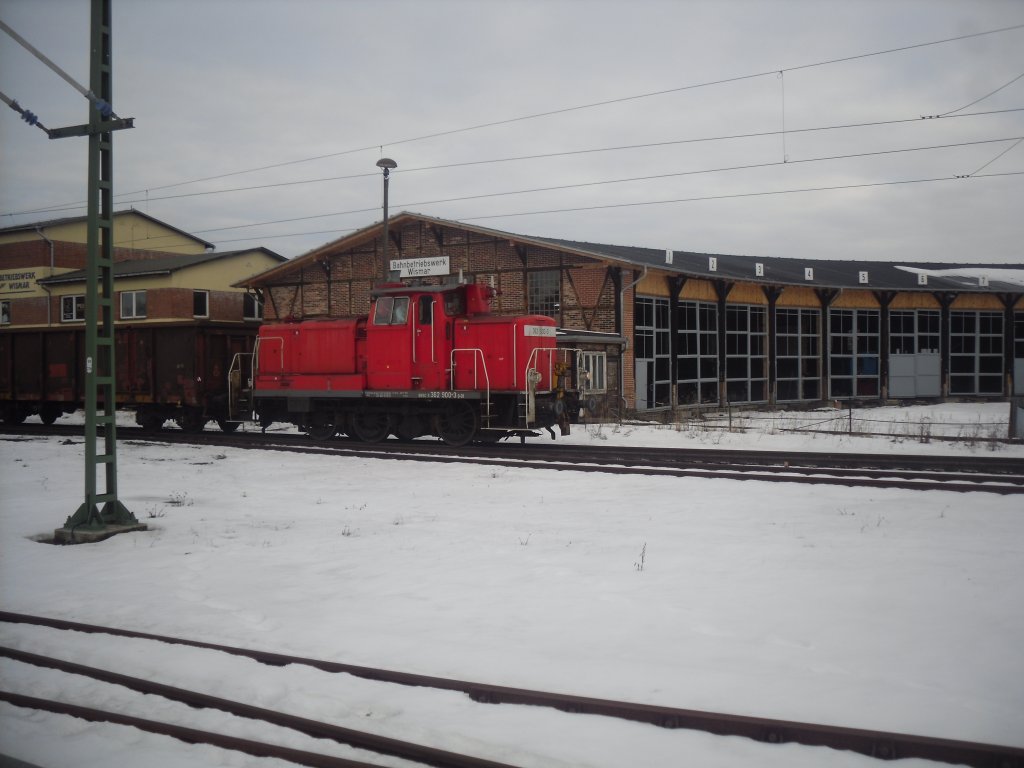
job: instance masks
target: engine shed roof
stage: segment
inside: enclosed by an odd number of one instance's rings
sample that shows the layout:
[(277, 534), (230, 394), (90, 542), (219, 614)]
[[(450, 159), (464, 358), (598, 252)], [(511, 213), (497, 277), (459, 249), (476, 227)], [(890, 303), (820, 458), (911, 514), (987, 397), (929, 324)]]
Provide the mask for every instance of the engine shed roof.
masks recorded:
[[(756, 256), (674, 250), (662, 249), (598, 243), (515, 233), (409, 212), (402, 212), (391, 218), (391, 226), (397, 228), (411, 221), (420, 221), (434, 228), (449, 228), (491, 237), (526, 247), (533, 246), (591, 258), (616, 265), (654, 269), (683, 277), (746, 282), (768, 286), (805, 286), (814, 288), (972, 293), (1024, 293), (1024, 264), (911, 262), (894, 259), (887, 261), (846, 261), (768, 256)], [(381, 236), (384, 222), (378, 221), (240, 283), (247, 287), (268, 285), (334, 252), (363, 245)]]
[(950, 290), (960, 292), (1021, 292), (1024, 288), (1024, 264), (960, 264), (942, 263), (842, 261), (676, 251), (661, 250), (631, 246), (620, 246), (542, 237), (529, 237), (532, 241), (546, 243), (560, 249), (692, 277), (733, 280), (771, 285), (805, 285), (817, 287), (887, 290)]

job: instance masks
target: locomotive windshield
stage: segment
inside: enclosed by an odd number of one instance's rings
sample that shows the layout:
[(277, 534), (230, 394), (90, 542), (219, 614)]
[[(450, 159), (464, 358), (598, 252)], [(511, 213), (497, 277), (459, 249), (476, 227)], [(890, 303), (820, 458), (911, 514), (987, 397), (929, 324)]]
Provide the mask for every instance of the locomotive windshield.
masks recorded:
[(409, 302), (409, 297), (395, 297), (385, 296), (377, 299), (374, 315), (374, 325), (401, 325), (405, 323), (408, 316)]

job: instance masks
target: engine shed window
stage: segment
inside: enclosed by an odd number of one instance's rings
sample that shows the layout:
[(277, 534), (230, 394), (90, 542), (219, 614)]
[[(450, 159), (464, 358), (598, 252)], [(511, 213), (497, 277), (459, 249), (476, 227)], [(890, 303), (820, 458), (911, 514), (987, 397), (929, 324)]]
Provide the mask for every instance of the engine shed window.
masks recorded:
[(11, 303), (9, 300), (0, 301), (0, 325), (6, 325), (11, 323)]
[(579, 365), (583, 380), (580, 384), (580, 390), (588, 392), (601, 393), (606, 392), (607, 387), (606, 382), (607, 357), (605, 352), (580, 352)]
[(122, 291), (120, 294), (120, 315), (122, 319), (146, 318), (146, 291)]
[(84, 295), (73, 295), (71, 296), (63, 296), (61, 299), (61, 318), (62, 322), (84, 321), (85, 317), (85, 299)]
[(377, 299), (374, 314), (374, 325), (404, 325), (408, 317), (409, 303), (409, 297), (395, 297), (385, 296)]
[(560, 294), (561, 272), (557, 270), (546, 270), (528, 273), (528, 313), (546, 315), (557, 320), (560, 312)]

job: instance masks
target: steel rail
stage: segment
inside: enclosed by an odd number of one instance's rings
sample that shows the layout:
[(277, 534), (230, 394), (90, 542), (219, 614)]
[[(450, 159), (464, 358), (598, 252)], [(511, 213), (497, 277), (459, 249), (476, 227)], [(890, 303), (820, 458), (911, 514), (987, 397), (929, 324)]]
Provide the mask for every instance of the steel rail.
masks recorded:
[[(531, 446), (527, 449), (489, 446), (456, 449), (430, 442), (407, 443), (394, 441), (373, 445), (345, 440), (314, 442), (301, 435), (229, 435), (218, 433), (163, 432), (122, 438), (179, 444), (203, 444), (244, 449), (271, 450), (313, 454), (444, 463), (477, 463), (516, 468), (745, 480), (959, 492), (985, 492), (1005, 495), (1024, 493), (1024, 460), (989, 457), (949, 457), (750, 451), (735, 451), (574, 446)], [(50, 430), (28, 429), (1, 430), (13, 434), (76, 434), (71, 427), (57, 432)], [(901, 467), (931, 467), (936, 469), (897, 469)]]
[(66, 715), (93, 722), (106, 722), (135, 728), (148, 732), (167, 736), (191, 744), (204, 744), (259, 757), (275, 758), (314, 768), (380, 768), (379, 765), (316, 753), (200, 730), (48, 699), (33, 697), (6, 691), (0, 691), (0, 700), (8, 702), (14, 706)]
[(1024, 768), (1024, 748), (872, 730), (736, 715), (530, 690), (401, 672), (300, 657), (43, 617), (0, 611), (0, 621), (31, 624), (66, 630), (104, 634), (183, 645), (246, 657), (271, 666), (298, 664), (333, 673), (342, 673), (382, 682), (463, 692), (480, 703), (509, 703), (546, 707), (568, 712), (600, 715), (652, 724), (660, 727), (698, 730), (722, 736), (740, 736), (766, 743), (795, 743), (851, 751), (885, 760), (913, 757), (982, 768)]
[(0, 646), (0, 656), (35, 666), (49, 668), (121, 686), (143, 694), (152, 694), (196, 708), (216, 709), (234, 715), (291, 729), (315, 738), (322, 738), (383, 754), (395, 756), (443, 768), (513, 768), (508, 764), (465, 755), (314, 720), (177, 687), (42, 655)]
[[(343, 441), (313, 443), (299, 435), (278, 436), (269, 440), (208, 433), (189, 435), (182, 433), (166, 433), (152, 438), (162, 442), (192, 444), (199, 442), (220, 446), (283, 451), (322, 455), (342, 455), (354, 457), (444, 463), (475, 463), (506, 467), (602, 473), (784, 482), (959, 492), (987, 492), (1005, 495), (1024, 493), (1024, 464), (1016, 477), (1008, 467), (1004, 473), (983, 475), (979, 473), (961, 472), (952, 475), (935, 472), (900, 471), (854, 467), (835, 467), (838, 463), (849, 464), (844, 457), (817, 458), (818, 466), (806, 455), (783, 453), (775, 457), (757, 456), (748, 464), (720, 460), (709, 452), (702, 453), (696, 466), (690, 466), (691, 457), (658, 450), (635, 449), (623, 458), (615, 449), (579, 450), (577, 446), (554, 447), (541, 453), (558, 459), (535, 457), (535, 450), (506, 450), (497, 455), (488, 447), (473, 451), (453, 451), (446, 446), (432, 443), (417, 445), (406, 443), (368, 445)], [(740, 457), (749, 458), (749, 453), (736, 452)], [(629, 465), (630, 460), (643, 463)]]
[[(148, 433), (137, 427), (122, 426), (118, 428), (123, 439), (137, 439), (168, 442), (208, 442), (214, 444), (235, 444), (228, 441), (256, 442), (268, 445), (327, 445), (354, 452), (420, 454), (468, 457), (517, 458), (545, 456), (562, 457), (571, 454), (594, 462), (687, 464), (732, 463), (813, 467), (855, 467), (861, 469), (891, 469), (997, 473), (1024, 475), (1024, 458), (992, 456), (947, 456), (922, 454), (862, 453), (829, 453), (825, 452), (671, 447), (650, 447), (554, 444), (547, 440), (532, 442), (524, 446), (512, 443), (482, 444), (453, 448), (437, 441), (421, 440), (406, 442), (390, 440), (368, 445), (345, 437), (317, 443), (303, 434), (247, 432), (228, 434), (215, 431), (206, 431), (194, 434), (173, 430)], [(15, 435), (34, 434), (81, 436), (81, 427), (69, 425), (0, 424), (0, 432)]]

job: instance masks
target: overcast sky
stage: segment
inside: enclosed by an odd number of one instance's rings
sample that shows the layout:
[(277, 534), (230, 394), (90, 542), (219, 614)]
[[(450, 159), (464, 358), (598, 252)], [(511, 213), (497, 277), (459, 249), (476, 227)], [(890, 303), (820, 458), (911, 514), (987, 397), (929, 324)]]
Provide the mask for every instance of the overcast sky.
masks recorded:
[[(290, 258), (381, 219), (382, 178), (374, 163), (383, 155), (398, 161), (390, 183), (391, 213), (407, 210), (523, 234), (690, 251), (833, 259), (1024, 263), (1024, 143), (1024, 110), (1024, 85), (1024, 57), (1024, 27), (930, 45), (923, 44), (1024, 24), (1022, 0), (864, 0), (684, 1), (484, 0), (114, 0), (114, 109), (136, 125), (114, 135), (116, 199), (216, 244), (219, 251), (263, 245)], [(83, 138), (52, 140), (0, 103), (0, 227), (85, 213), (87, 141)], [(88, 85), (89, 0), (0, 0), (0, 18), (83, 84)], [(54, 128), (86, 122), (87, 100), (0, 31), (0, 90)], [(869, 127), (836, 127), (903, 120)]]

